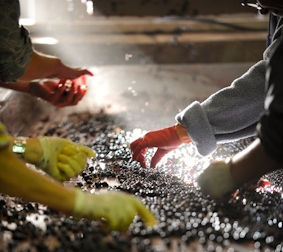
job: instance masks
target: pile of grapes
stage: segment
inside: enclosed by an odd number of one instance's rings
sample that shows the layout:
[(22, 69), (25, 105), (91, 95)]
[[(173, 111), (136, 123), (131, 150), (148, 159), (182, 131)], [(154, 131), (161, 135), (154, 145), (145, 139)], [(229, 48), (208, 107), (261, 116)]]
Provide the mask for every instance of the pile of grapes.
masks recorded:
[[(50, 126), (43, 135), (65, 137), (77, 142), (88, 146), (96, 151), (98, 157), (89, 160), (86, 169), (78, 176), (65, 183), (65, 186), (73, 186), (78, 187), (85, 191), (108, 190), (119, 190), (138, 196), (147, 207), (154, 213), (158, 220), (157, 225), (153, 228), (145, 227), (141, 219), (137, 216), (126, 233), (114, 231), (110, 233), (104, 233), (100, 230), (97, 222), (84, 219), (79, 220), (59, 213), (40, 204), (0, 195), (0, 251), (122, 251), (194, 251), (188, 249), (193, 247), (197, 251), (246, 251), (283, 251), (282, 232), (283, 224), (282, 175), (281, 171), (275, 172), (265, 176), (270, 180), (270, 185), (264, 188), (249, 186), (241, 188), (232, 195), (229, 201), (224, 203), (216, 202), (209, 197), (203, 195), (194, 180), (210, 162), (232, 156), (246, 147), (254, 139), (246, 139), (236, 142), (220, 145), (214, 154), (205, 158), (199, 156), (192, 145), (182, 146), (176, 151), (169, 154), (158, 164), (157, 168), (141, 168), (139, 163), (132, 161), (129, 145), (137, 131), (125, 131), (123, 123), (113, 116), (101, 112), (93, 114), (89, 113), (78, 113), (69, 115), (68, 119)], [(148, 161), (153, 154), (154, 150), (147, 150)]]

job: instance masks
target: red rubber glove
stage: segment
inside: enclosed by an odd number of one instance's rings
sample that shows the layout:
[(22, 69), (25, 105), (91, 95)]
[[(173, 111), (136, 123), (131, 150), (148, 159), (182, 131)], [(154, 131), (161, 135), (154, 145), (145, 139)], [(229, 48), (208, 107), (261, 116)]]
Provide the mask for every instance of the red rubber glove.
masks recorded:
[(191, 140), (187, 134), (185, 128), (179, 124), (158, 130), (150, 131), (130, 144), (130, 148), (131, 148), (134, 161), (140, 162), (141, 166), (145, 168), (146, 164), (145, 156), (147, 148), (157, 147), (157, 150), (152, 158), (150, 166), (154, 168), (159, 161), (168, 153), (178, 148), (182, 144), (191, 142)]
[(37, 80), (30, 82), (29, 89), (29, 93), (32, 95), (40, 98), (47, 101), (55, 106), (60, 108), (68, 106), (72, 106), (77, 105), (79, 101), (83, 98), (87, 90), (86, 78), (84, 75), (74, 80), (68, 79), (62, 79), (58, 80), (48, 79), (43, 79)]

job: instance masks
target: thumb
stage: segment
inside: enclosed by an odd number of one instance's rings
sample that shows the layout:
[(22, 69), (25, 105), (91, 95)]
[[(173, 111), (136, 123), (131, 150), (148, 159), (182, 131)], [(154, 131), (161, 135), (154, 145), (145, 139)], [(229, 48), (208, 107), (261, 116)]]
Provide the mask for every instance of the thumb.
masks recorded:
[(96, 152), (90, 148), (86, 146), (82, 145), (80, 145), (80, 150), (84, 152), (87, 156), (87, 157), (91, 158), (89, 157), (96, 157)]

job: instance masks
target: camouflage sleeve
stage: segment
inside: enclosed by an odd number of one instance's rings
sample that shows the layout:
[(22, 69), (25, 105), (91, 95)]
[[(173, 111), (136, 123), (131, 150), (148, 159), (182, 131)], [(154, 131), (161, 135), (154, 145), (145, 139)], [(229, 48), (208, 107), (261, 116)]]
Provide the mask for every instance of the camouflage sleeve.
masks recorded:
[(33, 54), (33, 50), (31, 41), (28, 30), (22, 26), (19, 25), (20, 9), (19, 0), (5, 0), (0, 2), (0, 79), (4, 82), (11, 82), (15, 81), (21, 77), (25, 72), (29, 64)]

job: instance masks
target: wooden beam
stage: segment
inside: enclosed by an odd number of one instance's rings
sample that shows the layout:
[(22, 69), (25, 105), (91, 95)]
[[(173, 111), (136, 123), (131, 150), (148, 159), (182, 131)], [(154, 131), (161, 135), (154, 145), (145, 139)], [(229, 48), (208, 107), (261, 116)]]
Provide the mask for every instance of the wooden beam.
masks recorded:
[(241, 1), (229, 0), (194, 0), (196, 1), (188, 0), (102, 0), (92, 0), (94, 8), (94, 15), (119, 16), (185, 16), (208, 15), (213, 15), (233, 13), (237, 13), (250, 12), (255, 13), (258, 12), (250, 7), (244, 7), (241, 5)]

